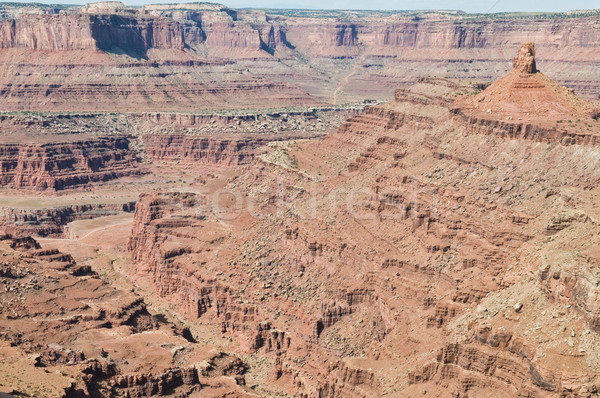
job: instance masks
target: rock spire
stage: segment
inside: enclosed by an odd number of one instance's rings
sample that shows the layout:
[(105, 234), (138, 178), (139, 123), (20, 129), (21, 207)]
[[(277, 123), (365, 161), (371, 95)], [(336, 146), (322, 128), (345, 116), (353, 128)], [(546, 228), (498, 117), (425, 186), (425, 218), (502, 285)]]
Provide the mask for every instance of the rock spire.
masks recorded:
[(525, 74), (532, 74), (537, 72), (535, 58), (535, 44), (532, 42), (527, 42), (522, 44), (522, 45), (514, 59), (513, 64), (513, 70)]

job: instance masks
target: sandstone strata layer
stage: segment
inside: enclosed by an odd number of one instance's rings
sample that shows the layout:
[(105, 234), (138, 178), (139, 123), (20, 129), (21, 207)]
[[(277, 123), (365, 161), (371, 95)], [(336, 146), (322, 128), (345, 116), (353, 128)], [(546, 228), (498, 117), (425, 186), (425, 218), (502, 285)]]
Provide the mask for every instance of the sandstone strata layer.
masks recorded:
[[(321, 397), (443, 395), (474, 397), (493, 395), (540, 397), (585, 397), (595, 394), (600, 383), (596, 369), (600, 366), (598, 324), (600, 306), (595, 287), (599, 229), (593, 199), (598, 191), (597, 147), (580, 141), (562, 142), (524, 134), (490, 134), (455, 115), (462, 102), (454, 99), (473, 94), (475, 87), (442, 79), (426, 79), (410, 88), (398, 91), (394, 101), (371, 108), (345, 122), (334, 135), (297, 146), (276, 145), (218, 191), (224, 196), (193, 192), (152, 193), (139, 197), (129, 246), (136, 276), (148, 282), (162, 299), (171, 303), (192, 322), (217, 324), (223, 334), (237, 340), (239, 350), (262, 358), (269, 366), (259, 383), (262, 395), (284, 394)], [(524, 86), (528, 97), (544, 101), (546, 91)], [(600, 136), (600, 127), (592, 117), (586, 119), (592, 137)], [(580, 127), (567, 124), (565, 132), (571, 134)], [(529, 131), (544, 130), (533, 121)], [(478, 124), (495, 122), (493, 116)]]
[[(168, 394), (182, 396), (198, 393), (212, 395), (221, 393), (244, 397), (248, 395), (233, 380), (234, 375), (242, 384), (247, 368), (239, 358), (197, 346), (194, 340), (189, 341), (189, 331), (176, 324), (150, 314), (143, 299), (134, 293), (108, 284), (86, 265), (78, 265), (71, 256), (54, 249), (46, 249), (30, 237), (16, 238), (5, 235), (0, 237), (0, 250), (3, 260), (0, 276), (2, 291), (0, 298), (0, 350), (3, 360), (0, 364), (0, 391), (18, 395), (69, 397), (121, 395), (131, 397), (144, 397)], [(180, 351), (185, 351), (190, 360), (174, 359)], [(145, 364), (140, 372), (139, 365)]]
[(388, 98), (398, 86), (405, 86), (429, 75), (488, 81), (496, 79), (509, 69), (513, 53), (507, 49), (533, 39), (542, 55), (537, 63), (551, 77), (589, 98), (599, 98), (598, 73), (593, 64), (598, 58), (598, 14), (580, 15), (564, 14), (492, 18), (451, 13), (410, 13), (384, 14), (376, 12), (315, 12), (232, 10), (223, 5), (190, 5), (148, 6), (141, 9), (128, 9), (122, 6), (74, 8), (60, 11), (48, 7), (26, 12), (15, 6), (3, 6), (0, 23), (0, 57), (2, 110), (187, 111), (202, 109), (296, 106), (330, 103), (338, 104), (365, 98)]
[(93, 182), (102, 182), (125, 176), (138, 174), (142, 173), (137, 155), (130, 150), (130, 140), (126, 137), (91, 137), (87, 139), (78, 139), (72, 142), (59, 143), (6, 143), (0, 144), (0, 160), (1, 164), (0, 183), (3, 187), (34, 190), (48, 190), (55, 191), (84, 185)]

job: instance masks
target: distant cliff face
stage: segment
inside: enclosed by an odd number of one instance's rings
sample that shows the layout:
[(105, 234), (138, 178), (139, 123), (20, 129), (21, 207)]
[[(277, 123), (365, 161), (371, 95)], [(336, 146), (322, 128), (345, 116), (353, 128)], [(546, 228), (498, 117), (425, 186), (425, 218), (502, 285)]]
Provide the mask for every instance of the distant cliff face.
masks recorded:
[(95, 44), (91, 34), (91, 21), (86, 17), (75, 15), (26, 15), (18, 19), (5, 20), (0, 22), (0, 48), (22, 48), (36, 50), (74, 50), (94, 48)]
[[(422, 14), (383, 14), (364, 12), (352, 15), (341, 12), (316, 11), (312, 13), (237, 11), (215, 4), (154, 5), (132, 10), (112, 3), (68, 9), (0, 7), (0, 96), (4, 104), (0, 110), (193, 110), (205, 108), (248, 108), (349, 102), (369, 98), (390, 98), (398, 86), (406, 86), (427, 75), (473, 80), (492, 81), (509, 71), (514, 49), (526, 41), (536, 41), (539, 66), (552, 78), (589, 98), (597, 99), (600, 93), (600, 72), (593, 66), (600, 58), (600, 13), (577, 17), (560, 14), (535, 18), (468, 16), (452, 13)], [(80, 93), (76, 102), (68, 93)], [(241, 95), (231, 96), (237, 90)]]
[(110, 51), (116, 48), (121, 49), (125, 52), (145, 54), (148, 49), (167, 49), (184, 50), (184, 30), (182, 25), (171, 20), (154, 18), (150, 19), (142, 18), (128, 18), (117, 15), (91, 15), (91, 35), (97, 48), (104, 51)]
[(38, 50), (79, 50), (88, 49), (142, 55), (149, 49), (171, 49), (183, 51), (185, 46), (194, 47), (204, 44), (215, 47), (248, 48), (259, 50), (274, 50), (277, 45), (285, 42), (285, 31), (268, 23), (264, 20), (260, 23), (236, 22), (235, 17), (227, 14), (218, 18), (212, 17), (203, 18), (203, 13), (193, 12), (168, 13), (169, 17), (148, 15), (143, 13), (124, 13), (117, 10), (112, 13), (103, 9), (87, 8), (84, 13), (36, 14), (29, 14), (0, 21), (0, 49), (19, 48)]
[(569, 47), (589, 48), (600, 46), (600, 15), (580, 18), (551, 17), (532, 19), (527, 18), (501, 19), (462, 17), (452, 14), (432, 20), (419, 21), (403, 13), (377, 18), (364, 16), (355, 23), (341, 23), (323, 11), (323, 18), (310, 18), (291, 16), (274, 16), (252, 11), (236, 12), (225, 7), (192, 9), (158, 7), (136, 10), (85, 6), (82, 10), (56, 13), (47, 10), (19, 15), (5, 13), (5, 19), (0, 22), (0, 48), (21, 48), (53, 50), (94, 49), (109, 51), (115, 47), (125, 50), (170, 49), (184, 50), (186, 46), (194, 48), (200, 45), (235, 48), (274, 49), (279, 46), (301, 48), (319, 47), (327, 55), (325, 49), (333, 47), (364, 47), (374, 55), (383, 48), (492, 49), (500, 50), (512, 45), (518, 45), (528, 38), (542, 48), (549, 47), (557, 50)]
[(288, 32), (287, 37), (294, 46), (304, 47), (317, 46), (325, 47), (364, 46), (369, 54), (385, 51), (382, 47), (388, 49), (399, 48), (474, 49), (500, 50), (510, 46), (519, 45), (528, 38), (542, 48), (547, 47), (558, 49), (569, 47), (589, 48), (600, 45), (600, 16), (584, 18), (494, 19), (480, 18), (464, 19), (456, 18), (426, 22), (400, 21), (392, 19), (366, 20), (353, 24), (339, 24), (332, 26), (327, 24), (327, 19), (287, 19)]
[(0, 21), (0, 48), (20, 48), (36, 50), (80, 50), (89, 49), (107, 51), (121, 51), (134, 54), (144, 54), (149, 48), (183, 50), (184, 46), (183, 29), (182, 25), (174, 21), (161, 18), (134, 18), (117, 15), (75, 15), (60, 14), (56, 15), (26, 15), (21, 18)]

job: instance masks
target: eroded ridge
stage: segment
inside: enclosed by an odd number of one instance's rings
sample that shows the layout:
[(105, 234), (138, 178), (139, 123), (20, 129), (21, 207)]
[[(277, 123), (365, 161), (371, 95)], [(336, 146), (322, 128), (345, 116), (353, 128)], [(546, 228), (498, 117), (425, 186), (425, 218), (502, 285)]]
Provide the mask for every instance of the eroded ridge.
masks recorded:
[[(588, 396), (598, 389), (598, 301), (594, 286), (598, 226), (592, 199), (599, 179), (595, 145), (515, 134), (472, 134), (454, 110), (457, 103), (472, 103), (495, 93), (494, 87), (504, 88), (503, 81), (472, 97), (456, 102), (456, 98), (474, 91), (475, 87), (455, 81), (425, 79), (410, 88), (397, 91), (394, 101), (372, 107), (343, 123), (335, 134), (299, 145), (274, 145), (220, 189), (236, 192), (237, 200), (214, 204), (211, 192), (156, 193), (140, 196), (129, 246), (137, 275), (193, 322), (218, 324), (223, 335), (239, 339), (238, 349), (265, 358), (273, 364), (256, 385), (263, 395), (282, 393), (321, 397), (399, 395), (448, 392), (461, 396), (483, 396), (491, 391), (524, 396)], [(546, 128), (531, 120), (531, 131)], [(553, 87), (544, 78), (545, 90)]]

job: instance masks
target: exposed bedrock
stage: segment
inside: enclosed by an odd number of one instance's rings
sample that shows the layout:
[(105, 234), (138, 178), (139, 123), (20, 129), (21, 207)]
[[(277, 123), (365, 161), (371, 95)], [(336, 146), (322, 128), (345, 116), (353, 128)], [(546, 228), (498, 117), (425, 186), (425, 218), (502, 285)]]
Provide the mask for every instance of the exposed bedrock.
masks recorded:
[(0, 184), (6, 188), (33, 190), (45, 190), (56, 191), (85, 185), (91, 182), (102, 182), (125, 176), (144, 173), (140, 166), (140, 161), (135, 152), (130, 149), (130, 139), (125, 137), (99, 137), (85, 140), (61, 143), (22, 143), (10, 143), (0, 144)]
[(329, 366), (327, 370), (328, 372), (328, 378), (318, 387), (318, 398), (366, 397), (377, 396), (380, 387), (376, 377), (372, 371), (355, 367), (341, 360), (336, 363)]
[[(410, 88), (398, 90), (393, 101), (369, 108), (342, 124), (336, 133), (286, 149), (298, 160), (293, 168), (268, 160), (275, 147), (228, 179), (224, 189), (252, 195), (254, 209), (244, 208), (236, 217), (222, 218), (209, 193), (164, 192), (141, 195), (137, 204), (129, 246), (132, 260), (132, 275), (147, 280), (157, 294), (191, 320), (211, 324), (234, 340), (237, 350), (266, 358), (263, 373), (270, 394), (333, 397), (449, 395), (466, 398), (494, 395), (530, 397), (586, 397), (598, 391), (599, 299), (596, 293), (599, 237), (598, 210), (594, 205), (600, 179), (595, 141), (600, 126), (588, 112), (594, 106), (539, 74), (512, 73), (487, 88), (443, 79), (424, 79)], [(556, 113), (556, 120), (534, 116), (528, 109), (535, 102)], [(584, 134), (589, 138), (567, 142), (559, 136)], [(489, 98), (494, 99), (495, 109), (474, 107)], [(560, 123), (566, 115), (578, 115), (579, 123)], [(499, 116), (499, 109), (508, 109), (512, 114)], [(236, 207), (224, 198), (225, 206)]]
[(181, 134), (162, 135), (156, 134), (154, 135), (144, 135), (143, 139), (146, 147), (146, 153), (150, 159), (160, 162), (175, 162), (185, 164), (207, 164), (236, 165), (250, 162), (255, 156), (255, 149), (274, 140), (272, 139), (256, 137), (240, 138), (227, 138), (188, 136)]
[(35, 50), (97, 50), (127, 54), (136, 57), (146, 57), (149, 49), (163, 50), (167, 49), (183, 51), (186, 45), (194, 47), (204, 44), (214, 47), (243, 48), (273, 52), (278, 45), (287, 45), (284, 27), (266, 23), (256, 24), (245, 22), (228, 21), (209, 23), (203, 30), (201, 17), (193, 15), (176, 16), (177, 19), (116, 11), (101, 13), (88, 11), (82, 14), (56, 14), (24, 15), (19, 18), (0, 21), (0, 49), (21, 48)]
[(81, 204), (39, 209), (34, 209), (0, 208), (0, 230), (17, 237), (35, 235), (43, 237), (64, 237), (66, 224), (78, 220), (89, 219), (119, 214), (125, 212), (133, 212), (135, 207), (135, 202), (128, 202), (116, 204)]
[(279, 106), (301, 106), (389, 97), (395, 88), (408, 85), (429, 74), (472, 80), (491, 81), (509, 69), (514, 54), (506, 49), (534, 39), (539, 55), (536, 65), (524, 63), (520, 66), (529, 72), (546, 66), (548, 75), (589, 98), (599, 98), (598, 71), (593, 67), (598, 58), (600, 16), (592, 13), (588, 16), (559, 14), (547, 17), (494, 19), (445, 13), (434, 16), (401, 14), (385, 16), (365, 14), (355, 16), (323, 14), (310, 17), (245, 10), (235, 11), (223, 6), (170, 6), (160, 7), (149, 6), (137, 10), (120, 7), (72, 9), (58, 13), (44, 7), (37, 13), (19, 12), (8, 6), (0, 25), (0, 96), (3, 110), (166, 111), (190, 111), (199, 109), (272, 107), (275, 102)]
[(209, 47), (248, 48), (270, 52), (279, 47), (293, 48), (342, 47), (365, 46), (373, 51), (397, 48), (475, 49), (499, 50), (507, 45), (518, 45), (528, 38), (545, 50), (572, 47), (588, 48), (599, 44), (597, 17), (553, 18), (540, 18), (533, 21), (525, 18), (494, 20), (463, 19), (455, 15), (440, 16), (439, 20), (423, 23), (410, 21), (405, 15), (406, 22), (398, 22), (398, 18), (384, 18), (374, 19), (365, 14), (357, 23), (333, 23), (331, 18), (272, 17), (265, 15), (257, 16), (248, 11), (235, 12), (224, 7), (220, 10), (177, 11), (165, 9), (152, 11), (116, 10), (95, 11), (91, 9), (57, 14), (46, 13), (18, 15), (0, 22), (0, 48), (24, 48), (38, 50), (65, 50), (98, 49), (106, 51), (122, 51), (143, 54), (150, 49), (163, 49), (184, 50), (185, 46), (195, 47), (205, 44)]
[(58, 15), (26, 15), (15, 20), (0, 21), (0, 48), (22, 48), (36, 50), (83, 50), (122, 51), (135, 56), (144, 55), (149, 48), (184, 50), (183, 27), (174, 21), (156, 18), (150, 19), (130, 17), (118, 15), (76, 15), (60, 14)]
[(505, 121), (466, 115), (462, 110), (456, 108), (451, 110), (457, 120), (463, 122), (469, 133), (491, 135), (509, 139), (523, 139), (546, 143), (555, 143), (568, 146), (571, 145), (587, 145), (596, 146), (600, 145), (600, 136), (592, 132), (580, 132), (570, 131), (563, 127), (545, 127), (526, 122)]
[(530, 74), (536, 73), (537, 71), (535, 59), (535, 44), (532, 42), (527, 42), (522, 45), (519, 51), (515, 57), (513, 63), (513, 69), (521, 73)]
[[(496, 20), (461, 19), (460, 17), (442, 17), (435, 21), (419, 22), (386, 20), (386, 18), (371, 19), (367, 16), (353, 24), (330, 24), (330, 20), (325, 18), (320, 21), (316, 19), (287, 18), (288, 27), (286, 37), (297, 49), (311, 47), (325, 57), (324, 47), (341, 47), (364, 46), (368, 52), (374, 54), (378, 51), (383, 54), (391, 55), (389, 51), (395, 48), (414, 49), (476, 49), (499, 50), (509, 42), (511, 47), (519, 45), (529, 38), (541, 47), (559, 49), (563, 46), (589, 46), (599, 42), (597, 35), (590, 34), (589, 27), (595, 32), (598, 28), (596, 17), (565, 19), (539, 18), (534, 21), (523, 18)], [(450, 56), (452, 52), (437, 54), (440, 58)], [(506, 60), (512, 60), (512, 54), (507, 54)], [(571, 28), (575, 35), (567, 33)], [(310, 33), (302, 35), (302, 31)]]
[(582, 375), (574, 375), (567, 372), (558, 372), (547, 369), (532, 359), (535, 348), (509, 333), (483, 328), (476, 331), (471, 342), (464, 344), (450, 344), (439, 351), (435, 360), (416, 372), (409, 374), (410, 384), (424, 383), (449, 384), (463, 396), (470, 396), (472, 390), (512, 390), (516, 396), (528, 397), (559, 396), (584, 397), (595, 393), (596, 387), (592, 378)]
[[(177, 396), (204, 395), (222, 394), (243, 397), (247, 396), (237, 385), (244, 385), (244, 374), (249, 367), (235, 355), (208, 353), (214, 346), (200, 346), (180, 335), (180, 325), (150, 314), (143, 299), (129, 289), (121, 289), (105, 281), (87, 265), (76, 263), (71, 256), (54, 249), (43, 248), (37, 241), (29, 237), (19, 238), (3, 235), (0, 239), (0, 250), (3, 259), (0, 275), (2, 290), (0, 297), (0, 346), (3, 351), (9, 345), (14, 348), (8, 361), (18, 361), (18, 369), (11, 369), (3, 361), (3, 378), (15, 373), (23, 375), (10, 384), (10, 391), (15, 395), (32, 394), (70, 397), (103, 396), (151, 397), (169, 395)], [(59, 369), (68, 369), (68, 373), (61, 373)]]
[[(0, 278), (4, 287), (0, 307), (0, 316), (3, 320), (0, 329), (0, 339), (22, 350), (20, 355), (34, 359), (27, 371), (35, 373), (35, 368), (53, 369), (67, 366), (77, 378), (63, 396), (83, 396), (101, 392), (107, 383), (113, 391), (129, 392), (133, 396), (153, 396), (170, 389), (199, 387), (196, 369), (185, 366), (140, 374), (124, 360), (118, 360), (116, 350), (105, 351), (107, 340), (101, 338), (97, 341), (88, 337), (88, 332), (97, 337), (113, 330), (119, 330), (120, 338), (128, 339), (128, 344), (138, 344), (159, 331), (161, 325), (148, 311), (143, 299), (129, 291), (120, 290), (104, 282), (86, 265), (76, 264), (72, 257), (55, 249), (43, 249), (38, 242), (31, 238), (15, 238), (5, 235), (0, 238), (0, 248), (4, 258)], [(12, 386), (15, 393), (31, 393), (33, 386), (18, 380)], [(166, 354), (170, 361), (171, 355), (167, 350)], [(169, 339), (167, 332), (162, 338)]]
[(129, 397), (134, 398), (157, 396), (161, 396), (171, 392), (176, 388), (183, 385), (188, 386), (193, 386), (195, 387), (187, 390), (188, 394), (201, 389), (201, 384), (198, 377), (198, 370), (193, 366), (188, 368), (180, 368), (170, 369), (165, 372), (155, 375), (151, 374), (119, 375), (113, 378), (112, 386), (121, 390)]
[(276, 122), (287, 123), (291, 124), (293, 128), (296, 123), (300, 123), (306, 119), (311, 120), (317, 120), (320, 118), (332, 118), (337, 116), (345, 120), (347, 117), (360, 112), (364, 108), (360, 104), (350, 108), (322, 107), (303, 110), (295, 110), (271, 112), (260, 112), (245, 114), (243, 113), (235, 115), (209, 114), (178, 113), (158, 112), (148, 112), (140, 114), (140, 117), (144, 119), (160, 125), (170, 125), (190, 127), (195, 127), (208, 125), (212, 124), (218, 126), (238, 126), (246, 124), (253, 125), (255, 132), (263, 130), (267, 130), (265, 124)]
[[(176, 63), (174, 69), (169, 61), (148, 66), (159, 69), (150, 82), (135, 81), (129, 84), (126, 77), (127, 67), (117, 72), (126, 82), (116, 82), (112, 80), (88, 81), (69, 83), (50, 83), (43, 79), (27, 82), (9, 82), (0, 88), (0, 97), (6, 98), (1, 110), (18, 111), (22, 110), (93, 111), (133, 111), (147, 110), (158, 111), (162, 109), (177, 110), (214, 109), (216, 105), (227, 109), (246, 108), (252, 105), (265, 108), (274, 101), (283, 106), (298, 105), (315, 105), (317, 102), (293, 84), (266, 81), (261, 77), (249, 79), (243, 76), (239, 80), (199, 82), (187, 70), (194, 62)], [(179, 77), (181, 73), (186, 75), (186, 83), (166, 82), (161, 76)], [(96, 73), (99, 69), (94, 65), (81, 66), (78, 73)], [(133, 67), (145, 69), (146, 65), (139, 64)], [(106, 67), (100, 65), (101, 70), (106, 72)]]
[[(189, 277), (183, 272), (179, 263), (180, 256), (203, 250), (201, 246), (197, 248), (190, 246), (196, 233), (194, 229), (200, 226), (205, 217), (201, 212), (206, 198), (201, 195), (190, 193), (167, 193), (158, 195), (142, 194), (136, 204), (133, 227), (129, 245), (133, 262), (152, 278), (159, 295), (173, 297), (177, 302), (184, 313), (193, 318), (200, 318), (209, 311), (219, 317), (226, 312), (231, 292), (227, 286), (209, 278), (197, 277)], [(168, 242), (169, 236), (161, 232), (180, 228), (179, 242)], [(224, 320), (223, 329), (235, 328), (234, 320), (229, 314)], [(253, 315), (253, 310), (245, 308), (233, 307), (242, 312), (249, 320)], [(186, 229), (190, 234), (185, 234)]]

